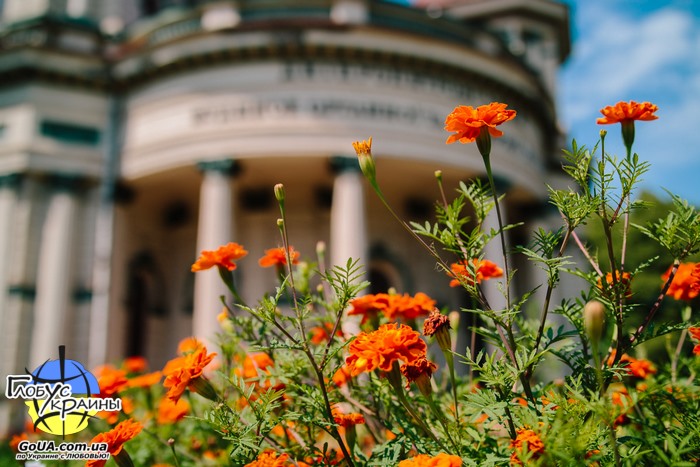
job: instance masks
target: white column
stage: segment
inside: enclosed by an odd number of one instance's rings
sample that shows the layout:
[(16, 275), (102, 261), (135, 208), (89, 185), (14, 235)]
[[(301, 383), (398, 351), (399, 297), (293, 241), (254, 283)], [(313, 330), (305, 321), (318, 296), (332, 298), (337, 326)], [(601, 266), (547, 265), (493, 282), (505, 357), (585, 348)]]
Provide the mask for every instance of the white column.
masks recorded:
[[(223, 160), (223, 161), (205, 162), (198, 164), (203, 173), (203, 178), (200, 191), (199, 214), (196, 259), (202, 250), (213, 250), (234, 240), (232, 236), (233, 228), (233, 193), (231, 180), (235, 164), (233, 160)], [(216, 317), (222, 309), (220, 295), (229, 296), (216, 268), (208, 270), (197, 272), (195, 278), (193, 328), (193, 335), (207, 343), (210, 348), (219, 329)]]
[[(506, 300), (501, 290), (505, 290), (506, 274), (500, 233), (488, 242), (484, 248), (484, 259), (491, 261), (499, 266), (504, 272), (502, 278), (494, 278), (487, 280), (481, 282), (481, 287), (485, 296), (493, 310), (503, 310), (506, 306)], [(499, 227), (497, 214), (495, 206), (489, 213), (484, 221), (482, 228), (484, 232), (489, 232), (492, 230), (498, 231)], [(505, 204), (501, 200), (500, 207), (503, 225), (507, 225), (507, 213)], [(507, 232), (505, 232), (506, 238), (506, 249), (508, 250), (510, 247), (507, 237)], [(512, 268), (511, 260), (508, 265)]]
[[(331, 212), (330, 241), (330, 266), (345, 266), (349, 258), (359, 260), (358, 264), (365, 271), (369, 259), (363, 182), (363, 177), (356, 158), (337, 157), (332, 159), (332, 164), (336, 172), (333, 189)], [(343, 320), (342, 330), (347, 335), (355, 335), (360, 332), (359, 319), (351, 319), (347, 318)]]
[(339, 265), (344, 266), (349, 258), (359, 259), (362, 266), (366, 267), (368, 259), (368, 254), (364, 192), (363, 187), (363, 178), (356, 158), (347, 158), (339, 157), (333, 159), (332, 163), (337, 172), (334, 182), (332, 200), (330, 238), (330, 261), (332, 266)]
[[(38, 255), (39, 243), (39, 226), (35, 225), (36, 211), (40, 209), (38, 198), (38, 187), (35, 179), (23, 174), (17, 189), (11, 221), (8, 226), (10, 234), (7, 261), (5, 292), (5, 301), (2, 306), (3, 319), (2, 324), (2, 339), (0, 339), (0, 375), (19, 374), (23, 373), (25, 368), (34, 369), (29, 366), (29, 358), (32, 315), (35, 297), (36, 271), (34, 263)], [(26, 407), (4, 398), (0, 397), (0, 437), (22, 429), (26, 415)], [(0, 382), (0, 391), (4, 391), (5, 380)]]
[(15, 205), (17, 202), (17, 186), (19, 179), (19, 175), (14, 174), (0, 176), (0, 323), (7, 323), (5, 315), (7, 294), (9, 287), (8, 273), (10, 265), (11, 249), (11, 228)]
[(73, 244), (77, 211), (77, 201), (73, 190), (77, 182), (76, 178), (63, 177), (53, 180), (58, 183), (49, 201), (47, 213), (42, 230), (37, 276), (37, 291), (34, 315), (30, 364), (34, 367), (50, 358), (56, 358), (59, 345), (63, 344), (64, 333), (71, 303), (71, 294), (73, 283)]

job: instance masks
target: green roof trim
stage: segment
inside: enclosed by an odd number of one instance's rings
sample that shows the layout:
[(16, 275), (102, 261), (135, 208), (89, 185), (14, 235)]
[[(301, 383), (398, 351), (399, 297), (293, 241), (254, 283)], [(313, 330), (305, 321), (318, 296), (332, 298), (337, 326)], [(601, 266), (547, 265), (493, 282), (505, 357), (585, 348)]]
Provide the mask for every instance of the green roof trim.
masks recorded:
[(98, 145), (100, 138), (100, 131), (96, 128), (68, 123), (45, 120), (40, 123), (40, 133), (44, 136), (66, 143), (93, 145)]

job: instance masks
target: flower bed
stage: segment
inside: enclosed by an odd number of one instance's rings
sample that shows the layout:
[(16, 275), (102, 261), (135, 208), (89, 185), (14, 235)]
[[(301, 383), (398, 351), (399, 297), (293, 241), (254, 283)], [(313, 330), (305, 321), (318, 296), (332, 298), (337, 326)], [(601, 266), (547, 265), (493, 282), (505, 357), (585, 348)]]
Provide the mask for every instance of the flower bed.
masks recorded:
[[(620, 124), (627, 155), (618, 159), (605, 153), (606, 131), (601, 132), (600, 156), (574, 143), (562, 167), (576, 185), (572, 190), (550, 190), (550, 201), (560, 212), (563, 226), (555, 232), (538, 231), (531, 244), (506, 249), (503, 232), (513, 226), (503, 225), (490, 163), (491, 139), (503, 135), (499, 127), (516, 117), (516, 112), (497, 102), (476, 108), (459, 106), (446, 118), (447, 143), (477, 143), (488, 181), (464, 183), (451, 201), (442, 190), (442, 174), (436, 171), (436, 182), (442, 194), (433, 224), (407, 223), (398, 217), (383, 195), (372, 155), (372, 140), (353, 143), (364, 175), (393, 218), (433, 256), (440, 270), (436, 277), (464, 290), (474, 307), (449, 314), (423, 293), (412, 295), (391, 291), (363, 296), (362, 266), (350, 258), (345, 265), (326, 269), (324, 247), (320, 244), (312, 265), (290, 246), (286, 222), (284, 186), (273, 188), (280, 207), (281, 248), (268, 249), (259, 266), (276, 268), (281, 281), (275, 293), (248, 305), (238, 295), (232, 272), (248, 253), (235, 242), (202, 254), (191, 267), (194, 272), (216, 268), (236, 300), (225, 305), (219, 317), (221, 332), (217, 353), (192, 337), (180, 343), (179, 354), (160, 371), (150, 372), (144, 359), (128, 359), (119, 368), (106, 366), (96, 371), (102, 396), (121, 397), (123, 410), (98, 414), (100, 420), (90, 424), (94, 442), (105, 442), (117, 465), (354, 466), (651, 465), (696, 465), (700, 460), (700, 387), (696, 377), (700, 367), (700, 327), (693, 323), (692, 301), (700, 294), (700, 265), (687, 261), (700, 248), (700, 215), (684, 201), (673, 196), (674, 210), (646, 226), (633, 226), (628, 218), (637, 205), (631, 198), (636, 184), (649, 167), (633, 152), (635, 121), (656, 119), (656, 107), (648, 103), (622, 102), (602, 110), (601, 124)], [(626, 233), (636, 227), (674, 257), (661, 283), (658, 299), (648, 310), (633, 306), (630, 286), (647, 265), (626, 266)], [(515, 297), (510, 284), (520, 272), (512, 268), (512, 255), (523, 255), (546, 272), (542, 300), (535, 304), (531, 292)], [(453, 321), (472, 313), (480, 318), (473, 330), (490, 345), (485, 348), (456, 348)], [(592, 221), (604, 226), (608, 261), (601, 265), (576, 232)], [(557, 305), (550, 302), (563, 274), (573, 274), (586, 280), (588, 288)], [(658, 338), (666, 339), (668, 358), (654, 362), (634, 353), (644, 342)], [(687, 301), (686, 311), (679, 322), (659, 323), (657, 316), (666, 300)], [(482, 282), (502, 278), (505, 309), (494, 309), (482, 291)], [(535, 371), (550, 358), (557, 358), (567, 369), (555, 380), (542, 380)], [(497, 212), (499, 230), (471, 229), (468, 225), (482, 226), (489, 211)], [(502, 257), (484, 258), (484, 246), (491, 241), (501, 243)], [(10, 446), (43, 436), (30, 429), (10, 440)], [(567, 252), (578, 247), (590, 264), (572, 264)], [(455, 369), (455, 361), (467, 364), (471, 371), (461, 376)], [(552, 313), (567, 321), (566, 326), (551, 322)], [(613, 241), (613, 230), (622, 231), (622, 244)], [(522, 311), (537, 306), (534, 318)], [(105, 465), (101, 459), (87, 465)]]

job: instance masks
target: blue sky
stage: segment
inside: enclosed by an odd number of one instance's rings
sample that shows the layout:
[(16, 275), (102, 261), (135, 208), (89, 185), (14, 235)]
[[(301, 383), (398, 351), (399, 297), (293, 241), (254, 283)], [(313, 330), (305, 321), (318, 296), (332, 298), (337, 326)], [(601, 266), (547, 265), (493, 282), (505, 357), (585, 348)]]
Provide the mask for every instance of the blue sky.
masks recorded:
[[(561, 0), (571, 6), (573, 49), (560, 74), (558, 95), (560, 120), (569, 135), (568, 142), (574, 137), (578, 143), (592, 148), (598, 140), (600, 129), (607, 128), (606, 152), (620, 156), (625, 155), (618, 125), (599, 126), (595, 122), (601, 108), (622, 101), (652, 102), (658, 106), (658, 120), (637, 123), (634, 150), (643, 159), (651, 162), (651, 170), (644, 177), (641, 187), (668, 199), (665, 188), (700, 207), (700, 0)], [(400, 3), (409, 4), (411, 0), (391, 0)]]
[(606, 151), (622, 156), (624, 152), (619, 132), (619, 125), (595, 125), (600, 109), (622, 100), (649, 101), (657, 105), (659, 119), (651, 122), (637, 122), (634, 150), (642, 158), (652, 163), (651, 171), (645, 175), (642, 187), (666, 197), (663, 187), (700, 207), (700, 0), (567, 0), (572, 10), (573, 51), (560, 74), (559, 103), (560, 117), (571, 138), (590, 147), (596, 143), (600, 128), (607, 128)]

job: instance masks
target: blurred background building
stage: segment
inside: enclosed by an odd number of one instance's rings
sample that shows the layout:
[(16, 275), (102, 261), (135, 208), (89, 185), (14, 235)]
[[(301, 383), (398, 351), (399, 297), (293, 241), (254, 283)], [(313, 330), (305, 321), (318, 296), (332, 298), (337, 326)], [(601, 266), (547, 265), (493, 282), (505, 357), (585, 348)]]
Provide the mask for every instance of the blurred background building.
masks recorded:
[[(2, 375), (19, 373), (57, 355), (58, 344), (66, 344), (69, 358), (93, 365), (131, 355), (146, 355), (156, 366), (172, 355), (179, 339), (192, 334), (205, 337), (215, 334), (221, 287), (215, 270), (194, 275), (189, 270), (199, 251), (235, 240), (251, 252), (239, 265), (236, 278), (244, 298), (253, 302), (277, 283), (274, 272), (256, 265), (265, 249), (280, 245), (276, 221), (280, 214), (271, 189), (276, 182), (286, 186), (291, 243), (307, 258), (313, 259), (316, 241), (326, 241), (331, 262), (343, 265), (348, 257), (360, 258), (376, 291), (425, 292), (449, 308), (460, 306), (460, 294), (385, 210), (361, 177), (351, 143), (372, 136), (380, 183), (403, 218), (420, 221), (432, 218), (437, 189), (433, 171), (441, 169), (449, 193), (462, 181), (483, 176), (483, 164), (475, 145), (445, 145), (444, 117), (456, 106), (504, 102), (519, 113), (493, 145), (492, 162), (502, 189), (507, 192), (505, 211), (508, 222), (524, 222), (524, 226), (509, 232), (511, 243), (526, 243), (532, 229), (547, 223), (546, 186), (560, 178), (560, 135), (555, 104), (556, 72), (570, 50), (568, 8), (551, 0), (476, 0), (422, 1), (412, 6), (377, 0), (245, 0), (232, 1), (160, 0), (3, 0), (0, 34), (0, 366)], [(515, 285), (521, 293), (531, 285), (527, 279)], [(495, 262), (501, 255), (493, 242)]]

